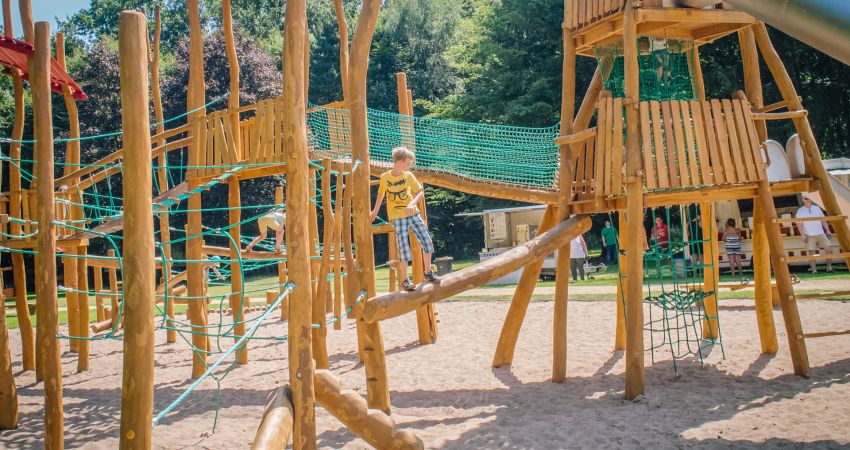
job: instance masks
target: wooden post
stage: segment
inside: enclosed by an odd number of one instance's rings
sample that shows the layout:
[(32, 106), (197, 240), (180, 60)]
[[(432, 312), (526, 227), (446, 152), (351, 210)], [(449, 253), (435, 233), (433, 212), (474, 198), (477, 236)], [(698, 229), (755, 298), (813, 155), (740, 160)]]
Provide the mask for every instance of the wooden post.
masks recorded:
[[(63, 259), (63, 263), (65, 276), (64, 280), (66, 287), (82, 292), (66, 292), (66, 304), (68, 312), (69, 327), (70, 335), (80, 337), (88, 334), (88, 323), (87, 316), (84, 317), (84, 309), (87, 305), (87, 296), (81, 291), (87, 291), (79, 285), (84, 278), (85, 269), (79, 269), (80, 264), (84, 264), (84, 258), (71, 257)], [(64, 102), (68, 115), (70, 140), (66, 142), (64, 175), (68, 175), (79, 169), (80, 159), (80, 141), (75, 139), (80, 137), (80, 130), (77, 105), (69, 86), (63, 86), (62, 91)], [(88, 349), (88, 341), (72, 339), (68, 341), (72, 351), (82, 353), (78, 358), (78, 371), (87, 369)], [(64, 34), (60, 32), (56, 34), (56, 60), (60, 67), (67, 71)], [(81, 206), (71, 205), (69, 209), (69, 219), (73, 221), (84, 219), (84, 212)], [(85, 255), (85, 247), (78, 247), (68, 252), (81, 256)], [(84, 325), (87, 330), (81, 330)]]
[[(625, 309), (625, 278), (622, 276), (623, 268), (628, 266), (628, 256), (624, 253), (618, 254), (618, 269), (620, 272), (617, 282), (615, 343), (614, 350), (625, 350), (627, 345), (626, 338)], [(622, 231), (618, 233), (618, 249), (623, 250), (628, 248), (627, 233), (621, 230), (628, 230), (628, 221), (624, 212), (619, 212), (619, 229)]]
[[(810, 162), (806, 167), (807, 171), (819, 182), (818, 190), (821, 196), (827, 215), (839, 215), (841, 210), (830, 182), (828, 174), (823, 165), (819, 148), (807, 117), (804, 115), (793, 118), (793, 122), (801, 141), (802, 147)], [(778, 88), (790, 111), (801, 111), (803, 107), (792, 82), (779, 56), (773, 46), (764, 23), (758, 22), (753, 28), (758, 47), (775, 81)], [(837, 221), (832, 224), (839, 242), (842, 249), (850, 249), (850, 225), (845, 221)], [(846, 256), (845, 262), (850, 268), (850, 256)], [(771, 248), (772, 254), (775, 249)], [(769, 225), (769, 229), (774, 227)]]
[[(396, 73), (399, 110), (400, 115), (406, 115), (411, 119), (401, 118), (400, 126), (403, 133), (408, 133), (408, 138), (402, 143), (415, 151), (415, 143), (412, 137), (413, 131), (412, 115), (413, 115), (412, 103), (407, 86), (407, 75), (403, 72)], [(424, 281), (425, 268), (422, 249), (411, 230), (408, 234), (412, 256), (411, 267), (413, 283), (417, 285)], [(432, 343), (436, 334), (436, 330), (432, 330), (429, 309), (435, 306), (430, 305), (416, 310), (416, 316), (419, 342), (424, 345)], [(427, 226), (427, 218), (424, 199), (418, 206)], [(388, 245), (394, 246), (396, 242), (389, 242)], [(405, 280), (397, 280), (400, 284)], [(397, 264), (402, 264), (399, 260)]]
[(147, 24), (144, 14), (132, 11), (123, 11), (119, 19), (119, 60), (122, 114), (122, 126), (125, 150), (125, 167), (124, 174), (126, 185), (134, 188), (124, 190), (125, 217), (123, 267), (125, 302), (125, 320), (124, 357), (121, 410), (120, 443), (122, 448), (150, 448), (153, 409), (154, 357), (154, 329), (153, 318), (155, 282), (153, 216), (151, 192), (152, 184), (150, 149), (151, 145), (150, 129), (147, 42)]
[(398, 247), (396, 241), (396, 234), (393, 230), (387, 234), (388, 238), (388, 256), (390, 263), (388, 266), (388, 290), (391, 292), (395, 292), (400, 284), (398, 279), (397, 281), (399, 263), (398, 258)]
[(625, 399), (630, 400), (644, 393), (643, 305), (642, 298), (643, 263), (641, 255), (643, 254), (643, 178), (638, 107), (640, 98), (639, 87), (639, 70), (637, 40), (636, 9), (634, 3), (627, 3), (624, 13), (623, 31), (626, 119), (626, 182), (628, 226), (627, 231), (627, 261), (625, 297), (627, 341), (626, 350), (626, 374)]
[(86, 257), (87, 251), (85, 246), (81, 246), (76, 249), (78, 259), (76, 267), (77, 289), (79, 291), (76, 296), (78, 307), (78, 322), (77, 329), (80, 340), (78, 346), (79, 351), (77, 369), (78, 373), (89, 369), (89, 355), (90, 343), (88, 339), (89, 335), (90, 310), (89, 305), (88, 286), (88, 269)]
[[(13, 276), (13, 285), (15, 289), (16, 311), (19, 323), (23, 369), (32, 371), (36, 368), (35, 345), (35, 339), (32, 322), (27, 303), (26, 270), (23, 254), (18, 252), (11, 252)], [(21, 160), (21, 141), (23, 137), (25, 114), (25, 105), (23, 80), (21, 72), (16, 69), (10, 69), (13, 82), (13, 93), (15, 104), (15, 110), (11, 136), (13, 140), (9, 145), (9, 156), (11, 160)], [(20, 170), (9, 164), (9, 211), (10, 217), (21, 217), (22, 198), (21, 191), (22, 187)], [(14, 38), (10, 0), (3, 0), (4, 24), (4, 35), (9, 38)], [(11, 222), (9, 226), (10, 234), (15, 235), (22, 235), (21, 223)], [(21, 9), (23, 17), (25, 9), (30, 7), (27, 0), (25, 7)]]
[(333, 314), (336, 319), (334, 322), (334, 330), (342, 330), (342, 259), (343, 253), (341, 249), (341, 241), (343, 217), (342, 211), (343, 203), (343, 177), (339, 172), (336, 176), (335, 211), (333, 246), (334, 282), (333, 305)]
[[(314, 200), (310, 206), (308, 219), (309, 231), (308, 236), (310, 244), (311, 257), (309, 262), (311, 267), (311, 274), (318, 274), (320, 269), (321, 262), (319, 256), (319, 243), (318, 224), (317, 205)], [(319, 194), (318, 188), (318, 184), (316, 183), (317, 171), (314, 167), (309, 166), (309, 194), (311, 199), (317, 198)], [(319, 282), (312, 285), (314, 301), (318, 294), (318, 290)]]
[(763, 207), (759, 198), (754, 200), (753, 254), (754, 275), (755, 291), (755, 308), (762, 353), (776, 353), (778, 349), (778, 343), (773, 314), (771, 277), (770, 264), (770, 251), (764, 218)]
[[(287, 269), (287, 265), (286, 261), (282, 260), (277, 263), (278, 269), (279, 292), (283, 292), (288, 279)], [(283, 299), (280, 306), (281, 312), (281, 320), (288, 320), (289, 316), (289, 301), (288, 297)], [(284, 192), (283, 187), (279, 186), (275, 188), (275, 203), (278, 208), (284, 204)]]
[(340, 49), (340, 74), (344, 101), (347, 101), (349, 97), (348, 91), (349, 53), (349, 49), (348, 26), (344, 6), (342, 0), (334, 0), (335, 13), (339, 29)]
[(0, 287), (0, 430), (7, 430), (17, 428), (18, 424), (18, 402), (15, 382), (12, 370), (11, 353), (9, 345), (8, 329), (6, 323), (6, 307), (1, 285)]
[[(205, 101), (203, 46), (199, 12), (199, 0), (188, 0), (187, 4), (190, 28), (189, 63), (189, 79), (187, 109), (192, 112), (189, 116), (190, 122), (195, 122), (194, 140), (189, 152), (189, 165), (198, 167), (200, 159), (200, 137), (199, 122), (205, 113), (204, 109), (196, 110), (203, 106)], [(192, 378), (200, 377), (205, 371), (207, 339), (205, 326), (208, 318), (206, 312), (206, 300), (202, 298), (204, 294), (204, 265), (199, 262), (187, 263), (187, 293), (189, 297), (189, 316), (193, 326), (192, 344), (201, 351), (193, 351)], [(199, 236), (202, 232), (201, 201), (201, 193), (189, 196), (188, 207), (192, 211), (188, 213), (187, 234), (194, 237), (186, 240), (186, 258), (191, 261), (200, 261), (202, 257), (203, 238)], [(190, 191), (196, 188), (199, 184), (198, 180), (188, 179), (188, 187)]]
[[(358, 295), (352, 244), (353, 243), (351, 214), (352, 208), (352, 198), (351, 175), (345, 175), (343, 184), (344, 189), (342, 217), (343, 223), (342, 236), (343, 254), (345, 262), (345, 269), (346, 275), (343, 286), (344, 290), (345, 304), (346, 308), (352, 308)], [(348, 315), (348, 319), (355, 318), (356, 312), (352, 309)]]
[(97, 322), (101, 322), (105, 320), (105, 315), (103, 303), (103, 297), (101, 294), (103, 290), (103, 271), (101, 267), (94, 267), (93, 275), (94, 283), (96, 314), (96, 318)]
[[(359, 289), (366, 291), (368, 299), (375, 296), (374, 253), (371, 226), (368, 219), (371, 208), (371, 201), (369, 177), (370, 168), (369, 143), (366, 101), (366, 80), (369, 54), (378, 14), (381, 4), (381, 0), (363, 0), (349, 59), (349, 97), (352, 159), (362, 161), (352, 173), (353, 194), (354, 234), (357, 251), (356, 269)], [(364, 360), (367, 384), (367, 400), (370, 408), (379, 409), (386, 413), (390, 413), (390, 401), (383, 340), (379, 324), (370, 324), (365, 322), (360, 314), (356, 321), (361, 328), (359, 348)]]
[(309, 211), (312, 207), (310, 200), (307, 139), (304, 68), (305, 37), (307, 32), (306, 13), (306, 0), (289, 0), (286, 5), (283, 58), (284, 64), (283, 81), (284, 95), (283, 138), (284, 152), (287, 157), (287, 182), (286, 249), (288, 259), (295, 264), (289, 264), (289, 279), (295, 286), (289, 303), (290, 315), (288, 324), (289, 346), (289, 367), (293, 406), (295, 417), (293, 443), (294, 449), (311, 449), (316, 447), (316, 432), (314, 378), (314, 365), (311, 338), (312, 318), (312, 303), (311, 272), (309, 263), (311, 242), (305, 242), (304, 237), (309, 235)]
[(231, 0), (222, 0), (222, 29), (224, 37), (229, 69), (229, 89), (230, 93), (228, 101), (229, 117), (234, 142), (237, 148), (237, 155), (242, 155), (239, 148), (241, 143), (238, 110), (240, 106), (240, 72), (234, 36), (231, 9)]
[[(156, 123), (156, 134), (160, 134), (165, 131), (163, 110), (159, 76), (161, 33), (161, 6), (157, 5), (154, 12), (155, 20), (153, 43), (150, 62), (152, 96)], [(171, 274), (172, 260), (169, 213), (166, 209), (158, 215), (159, 223), (159, 239), (162, 243), (163, 273)], [(168, 154), (164, 151), (157, 159), (158, 168), (156, 172), (157, 182), (161, 192), (167, 191), (168, 181), (168, 174), (166, 169)], [(169, 296), (166, 310), (167, 318), (174, 320), (174, 306), (175, 300), (172, 295), (173, 290), (169, 287), (165, 289)], [(172, 329), (175, 324), (170, 320), (166, 322), (168, 328), (166, 332), (166, 342), (171, 343), (176, 342), (176, 330)], [(154, 147), (162, 146), (166, 141), (162, 140), (153, 143)]]
[[(553, 351), (552, 382), (560, 383), (566, 379), (568, 294), (570, 271), (570, 243), (568, 242), (556, 251), (556, 277), (553, 319)], [(562, 98), (560, 128), (560, 135), (568, 135), (572, 133), (572, 125), (575, 110), (576, 58), (575, 42), (570, 34), (570, 30), (567, 26), (573, 13), (571, 2), (564, 0), (564, 20), (562, 28), (563, 47), (562, 84)], [(572, 194), (572, 145), (559, 145), (560, 157), (557, 221), (562, 222), (569, 217)]]
[[(239, 254), (241, 250), (241, 212), (240, 181), (238, 175), (228, 179), (228, 205), (229, 233), (236, 246), (231, 244), (230, 252), (231, 272), (230, 276), (231, 286), (231, 292), (239, 292), (230, 296), (230, 306), (233, 313), (234, 327), (234, 340), (238, 341), (245, 332), (244, 313), (244, 300), (248, 299), (244, 291), (242, 267), (239, 261)], [(237, 363), (241, 365), (248, 364), (248, 342), (246, 341), (243, 348), (239, 349), (236, 356)], [(236, 127), (231, 126), (231, 130), (238, 129), (238, 121)], [(238, 118), (238, 113), (233, 113), (233, 117)], [(225, 0), (226, 4), (230, 0)]]
[(687, 58), (690, 64), (693, 75), (693, 86), (697, 95), (697, 99), (700, 101), (706, 101), (706, 97), (703, 73), (701, 67), (701, 63), (699, 55), (699, 47), (695, 45), (690, 53), (689, 51)]
[[(109, 268), (107, 271), (109, 279), (111, 298), (111, 310), (112, 326), (115, 327), (118, 322), (121, 306), (119, 303), (119, 298), (117, 295), (119, 291), (118, 286), (117, 271), (113, 268)], [(107, 253), (109, 258), (116, 258), (115, 250), (110, 249)]]
[(64, 423), (62, 392), (62, 369), (58, 342), (56, 338), (58, 331), (58, 301), (56, 277), (56, 250), (54, 216), (54, 181), (53, 138), (50, 79), (50, 27), (48, 22), (38, 22), (35, 27), (35, 53), (31, 60), (30, 82), (32, 97), (35, 145), (35, 158), (38, 162), (36, 173), (36, 186), (39, 205), (43, 206), (37, 210), (38, 224), (35, 282), (37, 302), (37, 327), (41, 345), (39, 357), (44, 381), (44, 445), (46, 449), (63, 449)]
[[(499, 367), (512, 364), (518, 336), (534, 290), (540, 275), (545, 257), (527, 264), (523, 270), (511, 301), (509, 309), (502, 327), (492, 363), (493, 367)], [(557, 212), (554, 206), (548, 205), (539, 224), (537, 234), (539, 235), (549, 230), (556, 224)]]
[[(752, 26), (739, 30), (738, 35), (743, 67), (746, 97), (752, 105), (754, 109), (762, 108), (764, 104), (762, 90), (762, 84), (760, 74), (759, 60), (755, 37)], [(767, 139), (767, 130), (765, 121), (755, 121), (756, 130), (761, 144)]]
[[(703, 231), (703, 262), (704, 266), (703, 279), (703, 289), (715, 292), (703, 300), (706, 316), (703, 321), (703, 339), (719, 339), (719, 324), (716, 318), (718, 313), (718, 303), (717, 284), (719, 280), (719, 270), (718, 263), (719, 249), (717, 239), (718, 234), (716, 212), (711, 202), (700, 203), (701, 226)], [(709, 320), (708, 316), (715, 317)]]
[[(332, 200), (330, 190), (330, 159), (324, 158), (322, 162), (321, 181), (321, 201), (324, 220), (323, 228), (322, 249), (320, 265), (317, 277), (317, 294), (313, 301), (312, 313), (313, 317), (313, 324), (319, 326), (312, 328), (313, 338), (313, 355), (318, 369), (325, 369), (329, 367), (327, 344), (326, 303), (330, 287), (327, 277), (330, 270), (333, 234), (334, 230), (334, 219), (332, 211)], [(310, 209), (315, 211), (315, 207)]]

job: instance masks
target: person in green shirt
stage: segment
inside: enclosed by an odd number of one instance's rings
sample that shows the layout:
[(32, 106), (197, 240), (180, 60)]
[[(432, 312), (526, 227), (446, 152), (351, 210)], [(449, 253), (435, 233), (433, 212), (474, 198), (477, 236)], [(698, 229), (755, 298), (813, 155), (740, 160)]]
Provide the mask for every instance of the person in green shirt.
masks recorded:
[(609, 265), (617, 264), (618, 262), (617, 248), (618, 234), (617, 230), (611, 225), (610, 221), (606, 221), (601, 234), (603, 245), (603, 252), (605, 263)]

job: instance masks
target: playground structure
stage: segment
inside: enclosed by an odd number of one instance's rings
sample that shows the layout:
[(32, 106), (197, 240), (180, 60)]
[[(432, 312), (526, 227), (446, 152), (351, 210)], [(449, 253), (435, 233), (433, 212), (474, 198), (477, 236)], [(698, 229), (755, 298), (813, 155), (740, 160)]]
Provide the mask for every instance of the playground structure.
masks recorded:
[[(553, 382), (566, 379), (567, 308), (570, 240), (590, 227), (589, 213), (619, 213), (621, 261), (615, 348), (626, 350), (625, 398), (632, 399), (644, 393), (644, 327), (644, 301), (672, 310), (658, 296), (644, 295), (647, 262), (668, 263), (681, 248), (655, 240), (645, 261), (645, 208), (668, 208), (698, 203), (704, 239), (681, 239), (698, 250), (700, 282), (687, 285), (674, 281), (664, 293), (673, 296), (677, 315), (686, 310), (704, 339), (720, 340), (717, 312), (716, 223), (711, 202), (755, 198), (757, 212), (754, 236), (756, 311), (763, 352), (778, 351), (770, 291), (772, 263), (796, 375), (809, 375), (806, 338), (849, 332), (803, 333), (779, 227), (789, 220), (776, 218), (772, 196), (818, 191), (841, 244), (845, 261), (850, 260), (850, 231), (839, 209), (804, 110), (762, 23), (740, 11), (662, 7), (661, 1), (565, 0), (562, 109), (560, 128), (535, 129), (415, 119), (404, 73), (398, 76), (399, 114), (366, 109), (365, 92), (369, 50), (380, 1), (364, 1), (351, 45), (340, 1), (335, 2), (340, 28), (344, 102), (321, 106), (307, 104), (306, 2), (286, 2), (283, 97), (240, 106), (238, 70), (228, 0), (223, 1), (224, 31), (231, 71), (228, 109), (206, 114), (198, 0), (189, 0), (190, 72), (187, 124), (165, 130), (158, 84), (158, 19), (150, 58), (145, 15), (135, 12), (122, 12), (119, 29), (123, 149), (85, 166), (79, 161), (79, 126), (73, 118), (63, 177), (54, 178), (49, 25), (24, 19), (25, 40), (34, 46), (29, 65), (35, 123), (33, 162), (20, 156), (23, 114), (18, 113), (8, 155), (11, 188), (0, 205), (3, 222), (1, 247), (12, 255), (14, 290), (24, 345), (24, 367), (45, 381), (45, 447), (62, 448), (63, 426), (58, 331), (57, 246), (61, 248), (70, 325), (69, 344), (78, 354), (78, 370), (88, 369), (89, 342), (124, 335), (124, 375), (120, 442), (124, 447), (150, 448), (152, 427), (168, 409), (153, 418), (153, 334), (157, 315), (171, 342), (188, 334), (193, 358), (192, 377), (201, 381), (230, 355), (245, 365), (254, 331), (278, 308), (288, 324), (289, 387), (275, 391), (263, 416), (253, 448), (282, 448), (292, 434), (295, 449), (316, 446), (316, 401), (360, 437), (378, 448), (422, 448), (424, 443), (410, 432), (395, 430), (380, 321), (415, 311), (420, 343), (436, 340), (435, 303), (521, 268), (523, 272), (502, 329), (492, 365), (511, 365), (519, 332), (545, 256), (558, 249), (553, 325)], [(391, 147), (406, 144), (417, 152), (416, 174), (424, 183), (474, 194), (548, 205), (535, 238), (496, 257), (445, 276), (440, 284), (420, 283), (415, 291), (376, 294), (373, 235), (393, 231), (369, 223), (371, 177), (389, 168)], [(705, 98), (698, 48), (731, 33), (739, 34), (746, 86), (731, 99)], [(325, 339), (329, 324), (338, 324), (346, 315), (356, 319), (359, 351), (366, 372), (367, 398), (343, 389), (329, 369)], [(806, 172), (790, 180), (769, 182), (760, 148), (766, 137), (765, 120), (793, 120), (803, 144)], [(242, 251), (241, 226), (284, 204), (287, 212), (285, 253)], [(279, 188), (274, 203), (255, 208), (259, 214), (243, 219), (238, 182), (278, 174), (286, 175), (286, 194)], [(253, 264), (277, 267), (280, 282), (263, 290), (268, 305), (259, 316), (248, 318), (244, 274)], [(211, 228), (203, 226), (202, 192), (225, 185), (228, 191), (228, 227)], [(35, 254), (38, 337), (32, 339), (22, 254)], [(578, 54), (600, 61), (580, 108), (575, 112), (575, 64)], [(0, 328), (0, 396), (16, 407), (5, 328)], [(764, 107), (757, 55), (762, 55), (785, 100)], [(212, 264), (226, 264), (231, 288), (225, 296), (210, 295), (207, 280)], [(227, 298), (233, 323), (209, 325), (207, 302), (212, 297)], [(185, 212), (188, 222), (183, 238), (172, 238), (169, 215)], [(113, 253), (88, 254), (91, 239), (106, 240)], [(69, 112), (74, 110), (74, 91), (67, 79), (61, 86)], [(89, 296), (95, 297), (98, 318), (89, 337)], [(236, 342), (225, 351), (214, 351), (210, 340), (226, 337)], [(175, 303), (188, 303), (188, 324), (174, 317)], [(23, 163), (33, 163), (30, 190), (22, 187)], [(119, 174), (126, 189), (120, 199), (110, 191)], [(4, 1), (7, 39), (12, 39), (8, 3)], [(324, 225), (320, 241), (316, 207), (323, 209)], [(151, 91), (157, 123), (151, 125), (148, 110)], [(177, 243), (185, 249), (183, 259), (171, 255)], [(94, 269), (94, 292), (88, 288), (89, 268)], [(103, 269), (108, 270), (109, 290), (103, 289)], [(414, 258), (414, 274), (421, 274), (421, 259)], [(17, 92), (21, 74), (12, 71)]]

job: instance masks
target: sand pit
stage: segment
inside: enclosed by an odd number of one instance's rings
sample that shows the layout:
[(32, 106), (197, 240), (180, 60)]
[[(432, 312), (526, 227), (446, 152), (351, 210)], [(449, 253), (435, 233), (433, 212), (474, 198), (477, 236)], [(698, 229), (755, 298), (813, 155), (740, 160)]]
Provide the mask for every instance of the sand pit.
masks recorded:
[[(623, 401), (623, 353), (613, 352), (614, 302), (571, 302), (569, 319), (568, 380), (560, 385), (548, 381), (551, 364), (551, 302), (532, 302), (518, 345), (514, 367), (490, 368), (494, 348), (508, 302), (454, 302), (439, 305), (440, 336), (436, 345), (416, 346), (416, 327), (412, 314), (383, 323), (394, 418), (402, 429), (413, 430), (429, 448), (537, 448), (600, 447), (781, 446), (815, 444), (821, 447), (836, 447), (850, 444), (850, 336), (808, 340), (812, 378), (794, 377), (778, 310), (774, 313), (780, 334), (780, 352), (774, 357), (760, 355), (752, 300), (722, 301), (720, 315), (727, 359), (715, 347), (702, 368), (695, 359), (679, 363), (681, 378), (675, 379), (668, 353), (656, 352), (656, 363), (646, 370), (647, 397), (636, 403)], [(221, 384), (221, 407), (215, 432), (211, 433), (216, 402), (216, 382), (208, 381), (154, 430), (154, 448), (247, 448), (253, 438), (269, 391), (287, 380), (286, 343), (254, 342), (249, 364), (232, 372)], [(63, 353), (66, 448), (116, 449), (118, 447), (121, 365), (121, 341), (93, 342), (91, 372), (75, 373), (75, 355)], [(12, 331), (12, 348), (21, 406), (20, 428), (0, 433), (0, 447), (15, 449), (41, 448), (42, 391), (32, 372), (21, 374), (18, 333)], [(155, 406), (157, 413), (182, 393), (190, 382), (190, 354), (186, 343), (165, 344), (164, 331), (157, 332)], [(356, 360), (354, 323), (347, 320), (342, 331), (329, 331), (332, 370), (348, 388), (365, 391), (364, 369)], [(801, 315), (806, 332), (846, 329), (850, 304), (844, 302), (800, 301)], [(318, 407), (318, 445), (323, 448), (367, 448), (366, 444)], [(275, 321), (261, 330), (264, 335), (280, 333), (286, 325)]]

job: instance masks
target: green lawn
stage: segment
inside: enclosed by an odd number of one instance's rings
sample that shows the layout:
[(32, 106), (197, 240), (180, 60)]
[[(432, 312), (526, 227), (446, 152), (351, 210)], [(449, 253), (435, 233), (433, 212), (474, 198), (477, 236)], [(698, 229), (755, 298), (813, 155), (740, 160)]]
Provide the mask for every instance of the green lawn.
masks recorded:
[[(254, 277), (246, 281), (246, 290), (248, 297), (265, 304), (265, 291), (277, 289), (277, 276)], [(611, 266), (606, 272), (592, 274), (590, 279), (579, 283), (584, 286), (615, 286), (618, 278), (617, 266)], [(229, 283), (217, 283), (209, 288), (209, 294), (214, 297), (210, 307), (215, 310), (221, 305), (225, 308), (229, 307), (226, 294), (230, 292)], [(850, 274), (845, 271), (834, 273), (826, 273), (810, 274), (803, 272), (795, 274), (803, 280), (834, 280), (841, 279), (850, 281)], [(574, 294), (569, 296), (571, 301), (615, 301), (615, 294)], [(383, 267), (376, 270), (376, 285), (379, 292), (389, 290), (389, 268)], [(18, 321), (13, 300), (7, 299), (7, 325), (11, 328), (18, 328)], [(731, 292), (725, 290), (720, 293), (720, 299), (743, 298), (754, 298), (752, 290)], [(67, 324), (66, 303), (64, 293), (59, 294), (59, 324)], [(477, 260), (460, 260), (453, 263), (453, 270), (459, 270), (477, 263)], [(511, 297), (507, 294), (475, 298), (490, 301), (509, 301)], [(721, 275), (721, 282), (731, 282), (740, 281), (740, 277), (732, 277), (728, 275)], [(532, 301), (552, 300), (550, 295), (534, 295)], [(92, 296), (90, 316), (90, 322), (96, 321), (96, 313)], [(517, 285), (485, 285), (480, 288), (511, 288)], [(176, 314), (186, 313), (187, 305), (175, 305)], [(554, 281), (544, 280), (538, 282), (538, 286), (554, 286)], [(471, 297), (452, 297), (449, 301), (471, 300)], [(843, 301), (850, 300), (850, 297), (835, 297), (830, 300)], [(798, 294), (817, 293), (817, 291), (797, 290)], [(31, 305), (35, 303), (34, 294), (30, 294), (28, 300)], [(752, 273), (745, 272), (745, 276), (752, 281)], [(35, 315), (32, 322), (35, 326)]]

